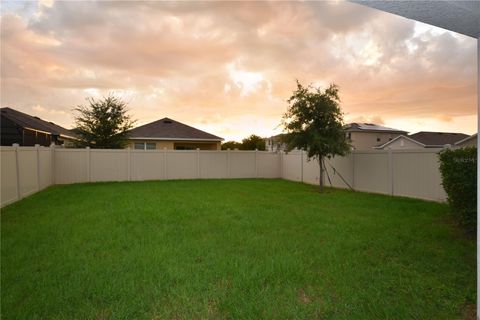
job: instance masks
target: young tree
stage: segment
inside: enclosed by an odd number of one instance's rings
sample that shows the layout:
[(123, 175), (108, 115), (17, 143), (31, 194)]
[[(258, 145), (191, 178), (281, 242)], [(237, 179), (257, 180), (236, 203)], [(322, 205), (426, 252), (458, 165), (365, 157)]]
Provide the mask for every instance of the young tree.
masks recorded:
[(323, 192), (324, 157), (329, 158), (336, 155), (344, 155), (349, 152), (350, 146), (343, 128), (343, 114), (340, 107), (340, 99), (338, 93), (338, 88), (335, 84), (331, 84), (327, 89), (323, 91), (319, 88), (315, 88), (311, 86), (303, 87), (297, 79), (297, 88), (288, 100), (289, 106), (287, 111), (282, 118), (282, 123), (286, 132), (284, 139), (287, 145), (287, 150), (291, 150), (295, 148), (306, 151), (309, 159), (317, 159), (320, 167), (320, 178), (319, 184), (320, 192)]
[(128, 131), (132, 128), (135, 121), (132, 120), (131, 116), (127, 114), (127, 104), (118, 98), (111, 96), (98, 100), (92, 98), (88, 98), (89, 105), (85, 106), (81, 105), (74, 109), (77, 113), (75, 116), (76, 129), (80, 138), (80, 145), (94, 148), (111, 149), (117, 149), (122, 148), (127, 144)]
[(242, 140), (241, 148), (239, 149), (244, 150), (255, 150), (255, 149), (264, 151), (266, 148), (265, 140), (259, 136), (252, 134), (252, 135)]

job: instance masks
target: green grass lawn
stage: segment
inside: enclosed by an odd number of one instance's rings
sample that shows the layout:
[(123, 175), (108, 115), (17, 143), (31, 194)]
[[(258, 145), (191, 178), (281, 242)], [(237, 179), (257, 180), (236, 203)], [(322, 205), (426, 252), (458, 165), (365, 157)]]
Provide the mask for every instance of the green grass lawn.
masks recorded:
[(476, 295), (475, 244), (450, 223), (447, 205), (410, 199), (329, 189), (320, 195), (314, 186), (280, 180), (214, 180), (81, 184), (52, 187), (1, 210), (1, 297), (2, 319), (359, 319), (462, 319), (474, 306)]

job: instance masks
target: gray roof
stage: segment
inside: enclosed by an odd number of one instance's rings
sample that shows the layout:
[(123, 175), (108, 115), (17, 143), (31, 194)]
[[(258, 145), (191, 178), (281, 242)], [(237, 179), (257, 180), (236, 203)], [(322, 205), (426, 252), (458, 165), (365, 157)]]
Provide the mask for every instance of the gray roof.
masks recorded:
[(182, 140), (195, 140), (218, 141), (222, 141), (223, 138), (214, 135), (192, 127), (169, 118), (165, 118), (131, 129), (129, 137), (132, 139), (137, 139), (146, 138), (162, 140), (162, 139), (169, 140), (173, 140), (177, 139)]
[(350, 123), (345, 126), (345, 130), (347, 131), (368, 132), (379, 132), (398, 133), (406, 133), (408, 132), (402, 130), (391, 128), (370, 123)]
[(456, 142), (455, 145), (458, 145), (466, 142), (476, 138), (478, 133), (476, 133), (468, 137), (463, 139)]
[(428, 132), (422, 131), (414, 134), (409, 135), (408, 137), (427, 146), (443, 146), (448, 144), (452, 145), (459, 141), (470, 136), (462, 133), (438, 132)]
[(69, 137), (76, 137), (75, 133), (52, 122), (40, 119), (39, 117), (29, 115), (25, 113), (6, 107), (0, 108), (1, 116), (6, 118), (13, 122), (17, 125), (23, 128), (27, 128), (50, 133), (53, 135), (61, 135)]

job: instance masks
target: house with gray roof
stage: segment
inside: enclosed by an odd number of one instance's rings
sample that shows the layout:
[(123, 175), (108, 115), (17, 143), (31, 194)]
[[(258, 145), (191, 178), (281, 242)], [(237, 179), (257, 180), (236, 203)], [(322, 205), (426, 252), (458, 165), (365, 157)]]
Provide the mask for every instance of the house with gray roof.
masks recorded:
[(129, 134), (129, 143), (127, 147), (142, 150), (164, 149), (177, 150), (193, 150), (197, 149), (206, 150), (221, 150), (221, 142), (225, 139), (212, 134), (187, 125), (169, 118), (164, 118), (138, 127), (131, 130)]
[(359, 150), (370, 150), (377, 145), (386, 143), (392, 140), (401, 135), (407, 134), (407, 132), (402, 130), (396, 129), (375, 124), (371, 123), (348, 123), (344, 128), (346, 132), (348, 138), (353, 148)]
[(33, 146), (36, 144), (43, 146), (50, 146), (52, 143), (56, 145), (71, 145), (77, 139), (75, 133), (52, 122), (47, 121), (35, 116), (30, 115), (8, 107), (0, 108), (1, 124), (1, 146), (12, 146), (12, 144), (18, 144), (21, 146)]
[(374, 148), (377, 149), (381, 149), (385, 150), (392, 149), (411, 149), (434, 148), (442, 148), (454, 146), (456, 143), (469, 137), (468, 135), (462, 133), (440, 132), (432, 132), (422, 131), (414, 134), (408, 135), (401, 135), (390, 141), (383, 144), (380, 144)]

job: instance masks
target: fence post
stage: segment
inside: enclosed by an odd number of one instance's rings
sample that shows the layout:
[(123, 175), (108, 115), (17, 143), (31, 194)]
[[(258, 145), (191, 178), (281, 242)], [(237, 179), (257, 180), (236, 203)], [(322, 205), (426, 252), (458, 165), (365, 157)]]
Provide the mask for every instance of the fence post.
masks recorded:
[(197, 179), (200, 179), (200, 150), (199, 148), (196, 148), (196, 158), (197, 174)]
[(355, 181), (355, 150), (352, 150), (352, 187), (355, 191), (356, 190)]
[(132, 163), (131, 156), (131, 150), (130, 146), (128, 146), (127, 151), (127, 167), (128, 165), (127, 172), (127, 177), (128, 181), (131, 181), (131, 161)]
[(280, 153), (280, 178), (283, 179), (284, 179), (284, 153), (283, 151), (279, 151)]
[(164, 180), (167, 180), (168, 176), (167, 178), (167, 149), (165, 146), (163, 149), (163, 166)]
[(56, 181), (55, 176), (55, 144), (53, 143), (50, 144), (51, 160), (51, 185), (54, 185)]
[(393, 170), (393, 154), (391, 149), (389, 149), (388, 152), (388, 170), (389, 170), (388, 174), (389, 190), (389, 194), (393, 196), (394, 192)]
[(227, 178), (230, 178), (231, 174), (231, 165), (230, 161), (231, 159), (231, 155), (230, 148), (228, 148), (227, 151)]
[(303, 169), (304, 161), (304, 152), (302, 149), (301, 154), (301, 181), (303, 184), (304, 180), (304, 167)]
[(17, 189), (17, 200), (20, 200), (21, 198), (20, 178), (19, 166), (19, 162), (18, 149), (19, 145), (18, 143), (14, 143), (12, 146), (14, 147), (15, 158), (16, 166), (16, 171)]
[(258, 178), (258, 150), (256, 147), (255, 152), (255, 178)]
[(37, 161), (37, 191), (40, 191), (41, 186), (40, 183), (40, 159), (39, 144), (35, 144), (36, 153)]
[(87, 146), (86, 149), (86, 155), (87, 159), (86, 164), (87, 170), (87, 181), (90, 182), (91, 182), (91, 164), (90, 147)]

